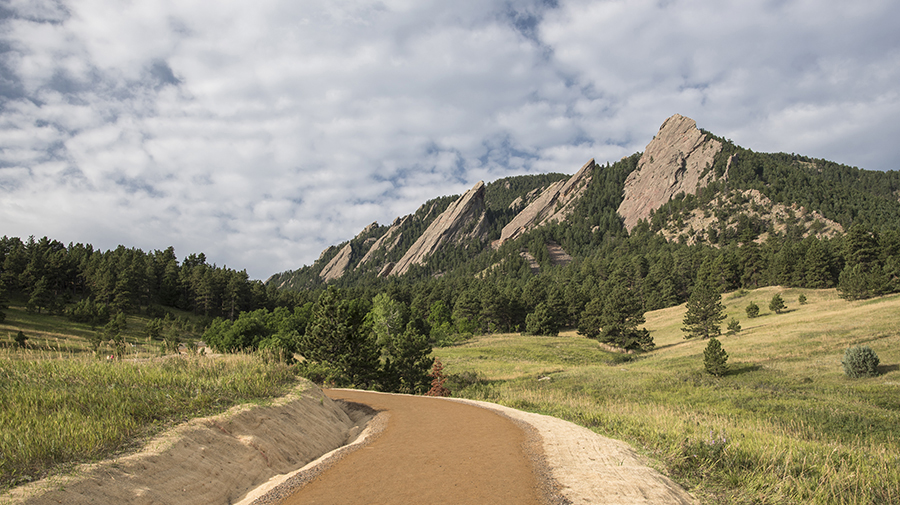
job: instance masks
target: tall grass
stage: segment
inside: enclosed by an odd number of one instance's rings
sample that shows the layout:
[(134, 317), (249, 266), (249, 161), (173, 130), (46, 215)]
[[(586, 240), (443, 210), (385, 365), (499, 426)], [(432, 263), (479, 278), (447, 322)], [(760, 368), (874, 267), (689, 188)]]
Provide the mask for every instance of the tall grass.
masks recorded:
[[(703, 372), (702, 354), (706, 341), (684, 341), (680, 329), (684, 306), (647, 314), (647, 325), (659, 349), (644, 355), (630, 356), (605, 352), (597, 343), (571, 334), (553, 338), (511, 335), (482, 337), (462, 346), (437, 349), (455, 396), (485, 400), (566, 419), (608, 436), (627, 441), (650, 457), (654, 464), (707, 503), (767, 504), (792, 503), (848, 504), (900, 503), (900, 297), (887, 297), (871, 302), (846, 302), (829, 291), (766, 289), (726, 296), (729, 316), (739, 318), (746, 330), (720, 338), (730, 357), (731, 373), (719, 379)], [(883, 375), (870, 379), (849, 379), (843, 375), (840, 360), (845, 348), (865, 341), (881, 356)], [(748, 319), (740, 314), (751, 299), (763, 308), (776, 291), (788, 302), (788, 313)], [(802, 291), (809, 302), (800, 307), (795, 298)]]
[(296, 382), (291, 369), (284, 365), (265, 362), (253, 356), (230, 356), (214, 359), (197, 356), (138, 361), (100, 361), (90, 356), (43, 352), (3, 351), (0, 357), (0, 486), (7, 487), (38, 478), (76, 463), (100, 459), (133, 447), (137, 441), (170, 425), (188, 418), (220, 412), (237, 403), (270, 398), (283, 394)]

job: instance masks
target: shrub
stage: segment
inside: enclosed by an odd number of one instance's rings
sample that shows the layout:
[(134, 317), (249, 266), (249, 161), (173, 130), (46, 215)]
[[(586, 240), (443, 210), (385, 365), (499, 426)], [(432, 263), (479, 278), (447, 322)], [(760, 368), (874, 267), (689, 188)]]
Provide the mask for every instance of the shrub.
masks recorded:
[(758, 317), (759, 313), (759, 306), (755, 304), (752, 300), (745, 309), (746, 313), (749, 318), (753, 318)]
[(741, 331), (741, 327), (738, 320), (734, 318), (732, 318), (729, 322), (727, 326), (728, 331), (731, 333), (737, 333)]
[(15, 341), (18, 346), (22, 348), (25, 348), (27, 344), (26, 343), (28, 339), (28, 338), (22, 331), (18, 331), (18, 332), (14, 338)]
[(846, 375), (852, 378), (873, 377), (878, 375), (877, 368), (880, 362), (878, 355), (869, 347), (864, 345), (848, 348), (845, 352), (842, 364)]
[(807, 297), (804, 295), (806, 294), (800, 294), (798, 298), (798, 303), (801, 305), (805, 305), (807, 302)]
[(346, 385), (346, 379), (340, 370), (332, 364), (326, 362), (304, 361), (296, 364), (296, 374), (320, 386), (336, 386)]
[(727, 364), (726, 364), (728, 356), (718, 339), (714, 337), (710, 339), (704, 353), (704, 366), (706, 371), (711, 374), (717, 376), (722, 376), (726, 374), (728, 370)]

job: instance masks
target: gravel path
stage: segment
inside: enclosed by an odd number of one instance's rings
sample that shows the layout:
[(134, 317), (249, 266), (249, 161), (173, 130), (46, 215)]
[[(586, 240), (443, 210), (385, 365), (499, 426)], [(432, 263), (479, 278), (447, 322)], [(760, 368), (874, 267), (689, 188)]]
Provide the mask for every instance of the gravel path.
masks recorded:
[(556, 487), (541, 457), (539, 437), (533, 429), (490, 410), (440, 398), (398, 395), (348, 390), (326, 390), (331, 399), (363, 404), (388, 415), (385, 429), (362, 447), (329, 460), (328, 468), (314, 477), (299, 474), (296, 482), (288, 482), (275, 492), (285, 505), (325, 504), (450, 503), (460, 505), (494, 503), (527, 504), (566, 503), (556, 491)]

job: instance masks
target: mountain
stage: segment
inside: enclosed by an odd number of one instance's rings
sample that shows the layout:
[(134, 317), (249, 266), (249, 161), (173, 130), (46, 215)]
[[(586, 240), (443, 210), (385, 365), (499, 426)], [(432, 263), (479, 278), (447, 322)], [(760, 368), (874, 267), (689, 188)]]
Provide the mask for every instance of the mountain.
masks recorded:
[(350, 241), (326, 249), (314, 264), (274, 275), (266, 282), (279, 288), (306, 289), (330, 283), (349, 286), (383, 279), (440, 277), (448, 275), (482, 275), (501, 267), (515, 277), (590, 257), (603, 244), (628, 238), (644, 227), (667, 242), (720, 248), (736, 244), (761, 243), (781, 237), (793, 240), (838, 238), (854, 223), (877, 229), (900, 227), (900, 175), (896, 172), (874, 172), (793, 154), (759, 154), (697, 127), (693, 119), (676, 114), (665, 120), (644, 151), (603, 166), (591, 159), (573, 175), (551, 174), (505, 178), (486, 184), (482, 180), (463, 195), (440, 197), (423, 204), (414, 214), (397, 218), (389, 227), (373, 223)]

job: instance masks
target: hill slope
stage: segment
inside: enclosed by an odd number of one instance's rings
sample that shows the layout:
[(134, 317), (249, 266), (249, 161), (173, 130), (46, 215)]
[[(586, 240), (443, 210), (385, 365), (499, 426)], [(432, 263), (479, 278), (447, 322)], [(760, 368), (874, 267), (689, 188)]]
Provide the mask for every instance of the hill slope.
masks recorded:
[[(657, 344), (656, 351), (635, 355), (609, 352), (596, 342), (567, 332), (556, 339), (523, 335), (486, 335), (461, 345), (436, 349), (455, 395), (559, 417), (587, 427), (603, 435), (624, 440), (658, 462), (667, 473), (705, 503), (845, 503), (849, 504), (896, 503), (900, 498), (900, 474), (893, 462), (900, 458), (898, 385), (900, 380), (900, 294), (861, 302), (841, 299), (836, 291), (774, 288), (735, 292), (724, 295), (727, 317), (739, 319), (743, 330), (719, 338), (729, 357), (730, 373), (719, 379), (703, 372), (703, 353), (708, 341), (683, 339), (684, 304), (646, 313), (646, 325)], [(848, 346), (868, 344), (881, 357), (880, 377), (849, 380), (842, 371), (841, 359)], [(752, 301), (764, 308), (775, 293), (787, 302), (788, 310), (778, 315), (764, 309), (759, 317), (748, 320), (743, 309)], [(802, 305), (797, 300), (802, 293), (808, 301)]]

